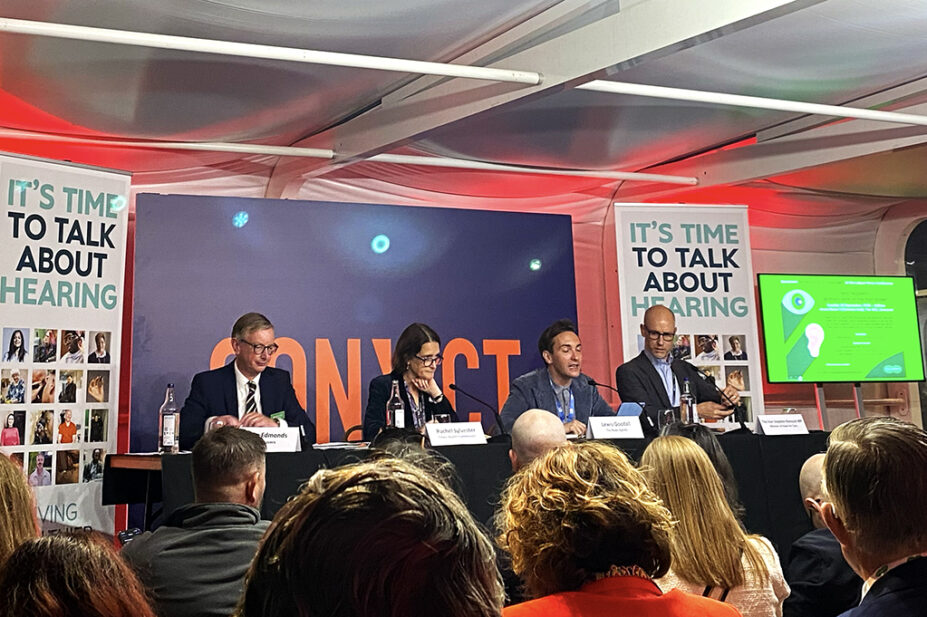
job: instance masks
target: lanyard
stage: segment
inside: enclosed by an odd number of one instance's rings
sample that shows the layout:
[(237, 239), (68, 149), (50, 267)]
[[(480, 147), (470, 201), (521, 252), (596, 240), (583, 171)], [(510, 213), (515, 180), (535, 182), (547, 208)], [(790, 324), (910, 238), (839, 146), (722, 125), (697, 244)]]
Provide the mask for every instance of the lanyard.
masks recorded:
[(549, 378), (552, 390), (554, 394), (555, 404), (557, 408), (557, 412), (559, 417), (563, 423), (571, 422), (575, 420), (575, 401), (571, 386), (570, 389), (569, 414), (564, 413), (563, 405), (558, 395), (553, 383)]

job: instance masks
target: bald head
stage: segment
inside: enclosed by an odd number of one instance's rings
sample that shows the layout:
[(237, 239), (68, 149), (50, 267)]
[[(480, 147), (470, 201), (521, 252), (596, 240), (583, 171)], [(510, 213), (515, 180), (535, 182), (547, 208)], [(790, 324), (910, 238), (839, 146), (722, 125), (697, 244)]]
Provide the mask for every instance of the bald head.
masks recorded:
[(663, 359), (669, 354), (673, 347), (674, 342), (673, 337), (676, 331), (675, 317), (672, 311), (664, 305), (653, 305), (645, 311), (643, 322), (640, 327), (645, 349), (658, 359)]
[(520, 415), (516, 420), (511, 431), (512, 447), (510, 454), (514, 471), (525, 466), (551, 449), (567, 442), (563, 424), (557, 415), (541, 409), (529, 409)]
[(827, 494), (823, 486), (823, 466), (825, 453), (818, 453), (807, 459), (800, 470), (799, 481), (799, 486), (803, 502), (815, 528), (819, 529), (825, 526), (815, 504), (827, 500)]

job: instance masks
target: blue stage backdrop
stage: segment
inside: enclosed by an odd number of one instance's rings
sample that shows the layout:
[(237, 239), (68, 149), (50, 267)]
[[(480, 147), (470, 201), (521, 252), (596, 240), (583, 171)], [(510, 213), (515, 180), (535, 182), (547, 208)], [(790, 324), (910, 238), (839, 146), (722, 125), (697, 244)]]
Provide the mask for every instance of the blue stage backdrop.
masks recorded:
[(229, 362), (231, 325), (243, 312), (258, 311), (272, 319), (281, 348), (275, 365), (291, 371), (298, 396), (318, 428), (319, 441), (341, 441), (347, 428), (361, 423), (370, 379), (388, 370), (391, 348), (403, 327), (418, 320), (429, 324), (441, 335), (445, 363), (435, 375), (463, 419), (479, 418), (488, 429), (493, 424), (490, 412), (446, 387), (451, 382), (500, 408), (512, 378), (543, 364), (535, 345), (540, 332), (555, 319), (576, 316), (571, 220), (563, 215), (505, 213), (439, 208), (144, 194), (137, 197), (131, 424), (131, 451), (150, 451), (156, 447), (157, 415), (167, 382), (175, 383), (179, 399), (185, 400), (193, 374)]

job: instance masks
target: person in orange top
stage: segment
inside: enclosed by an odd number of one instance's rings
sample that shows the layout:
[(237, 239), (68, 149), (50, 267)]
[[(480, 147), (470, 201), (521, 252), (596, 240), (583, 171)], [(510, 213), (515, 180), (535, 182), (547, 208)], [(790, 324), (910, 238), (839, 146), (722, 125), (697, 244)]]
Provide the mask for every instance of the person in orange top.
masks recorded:
[(72, 410), (66, 410), (63, 412), (64, 420), (59, 424), (58, 431), (59, 436), (58, 443), (73, 443), (77, 430), (76, 424), (72, 422)]
[(511, 554), (513, 570), (522, 577), (529, 595), (537, 599), (503, 608), (503, 617), (603, 617), (615, 615), (634, 615), (638, 617), (687, 617), (693, 615), (709, 617), (740, 617), (737, 609), (714, 600), (673, 590), (664, 594), (653, 580), (666, 573), (671, 563), (670, 542), (673, 526), (672, 516), (620, 449), (597, 441), (559, 446), (538, 459), (511, 478), (502, 495), (502, 508), (496, 523), (500, 531), (499, 544)]

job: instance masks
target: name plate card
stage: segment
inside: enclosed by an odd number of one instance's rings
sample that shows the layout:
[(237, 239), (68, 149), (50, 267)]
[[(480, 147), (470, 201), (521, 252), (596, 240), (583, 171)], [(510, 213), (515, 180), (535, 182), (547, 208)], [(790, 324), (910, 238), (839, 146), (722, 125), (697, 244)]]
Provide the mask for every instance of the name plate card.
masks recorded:
[(782, 414), (778, 415), (757, 415), (756, 431), (758, 434), (773, 435), (787, 435), (808, 434), (808, 430), (803, 417), (801, 414)]
[(590, 439), (643, 439), (644, 437), (640, 421), (638, 416), (628, 416), (598, 417), (594, 416), (588, 418), (586, 437)]
[(429, 423), (425, 425), (427, 437), (431, 446), (465, 445), (472, 444), (487, 444), (486, 439), (481, 422), (458, 422), (454, 423)]
[(270, 428), (258, 427), (240, 427), (240, 428), (258, 435), (264, 440), (267, 452), (295, 452), (300, 451), (300, 435), (298, 427), (274, 427)]

